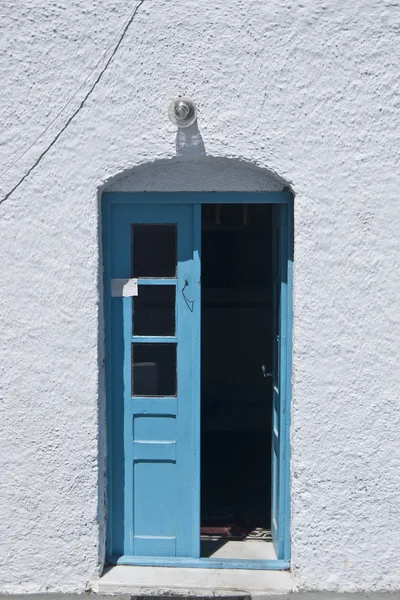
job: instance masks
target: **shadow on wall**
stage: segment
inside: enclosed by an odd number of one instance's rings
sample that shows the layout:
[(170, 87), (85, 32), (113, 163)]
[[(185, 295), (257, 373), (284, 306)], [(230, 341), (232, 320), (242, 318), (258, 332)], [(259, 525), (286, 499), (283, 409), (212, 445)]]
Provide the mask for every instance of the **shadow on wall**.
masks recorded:
[(226, 191), (246, 192), (281, 191), (285, 188), (291, 190), (290, 182), (286, 181), (268, 168), (262, 168), (248, 161), (234, 158), (217, 157), (206, 155), (204, 144), (196, 124), (190, 127), (178, 131), (176, 140), (177, 156), (170, 159), (163, 159), (144, 163), (108, 179), (99, 191), (99, 196), (105, 191), (138, 192), (152, 192), (187, 191), (197, 192)]
[(177, 156), (187, 159), (195, 159), (206, 155), (205, 145), (203, 139), (199, 130), (197, 120), (194, 124), (186, 128), (178, 128), (176, 136), (176, 152)]

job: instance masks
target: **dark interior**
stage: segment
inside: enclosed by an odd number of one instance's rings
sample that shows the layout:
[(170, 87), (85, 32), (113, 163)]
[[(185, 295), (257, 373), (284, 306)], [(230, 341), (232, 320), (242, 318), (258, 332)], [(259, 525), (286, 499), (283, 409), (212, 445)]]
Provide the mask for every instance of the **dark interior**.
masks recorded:
[(272, 389), (271, 378), (265, 375), (272, 370), (273, 330), (273, 266), (272, 205), (202, 205), (202, 286), (201, 449), (201, 535), (218, 535), (241, 539), (257, 528), (270, 529)]

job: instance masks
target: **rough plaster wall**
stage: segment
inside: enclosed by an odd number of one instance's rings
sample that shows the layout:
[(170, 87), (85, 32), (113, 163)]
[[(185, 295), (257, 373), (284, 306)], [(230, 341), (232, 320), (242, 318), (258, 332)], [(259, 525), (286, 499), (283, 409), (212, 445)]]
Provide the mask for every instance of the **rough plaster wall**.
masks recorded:
[[(0, 208), (1, 287), (0, 302), (0, 415), (2, 430), (0, 438), (0, 589), (7, 592), (82, 590), (103, 558), (103, 440), (97, 437), (104, 399), (97, 363), (102, 361), (98, 232), (98, 190), (105, 185), (147, 189), (191, 189), (190, 174), (206, 189), (260, 189), (276, 189), (277, 181), (268, 171), (264, 179), (254, 167), (269, 169), (291, 184), (295, 193), (295, 299), (292, 452), (292, 523), (293, 569), (298, 587), (345, 590), (400, 588), (400, 469), (398, 392), (400, 323), (398, 315), (399, 281), (396, 271), (400, 254), (398, 195), (399, 135), (398, 76), (400, 5), (394, 1), (360, 0), (353, 2), (236, 0), (207, 3), (196, 0), (145, 0), (106, 72), (83, 107), (35, 169)], [(83, 83), (132, 10), (131, 1), (23, 0), (15, 5), (1, 2), (0, 73), (2, 82), (0, 163), (2, 173), (38, 136), (82, 83), (82, 88), (39, 142), (0, 180), (3, 197), (19, 180), (75, 110), (104, 63)], [(199, 127), (187, 149), (166, 117), (167, 104), (178, 92), (192, 95), (199, 104)], [(239, 159), (255, 166), (239, 172), (242, 162), (213, 169), (211, 157)], [(178, 150), (180, 162), (171, 161), (172, 178), (166, 164), (129, 171), (148, 161), (172, 159)], [(113, 176), (129, 172), (130, 180), (113, 181)]]

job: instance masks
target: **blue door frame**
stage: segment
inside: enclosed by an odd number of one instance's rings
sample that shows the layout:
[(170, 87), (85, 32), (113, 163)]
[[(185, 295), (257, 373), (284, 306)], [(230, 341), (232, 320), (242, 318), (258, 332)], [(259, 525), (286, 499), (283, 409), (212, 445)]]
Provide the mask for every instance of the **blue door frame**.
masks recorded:
[[(214, 568), (261, 569), (267, 570), (288, 569), (290, 565), (290, 420), (291, 394), (292, 346), (293, 236), (293, 195), (288, 192), (241, 193), (237, 192), (128, 193), (116, 192), (103, 194), (102, 212), (103, 217), (104, 295), (105, 319), (107, 424), (107, 442), (108, 450), (107, 473), (108, 510), (107, 527), (107, 561), (112, 564)], [(192, 212), (193, 273), (200, 274), (201, 204), (230, 204), (234, 203), (254, 204), (258, 203), (275, 205), (275, 232), (278, 237), (279, 257), (275, 274), (275, 283), (279, 305), (276, 334), (276, 369), (273, 383), (279, 393), (274, 395), (273, 427), (278, 435), (273, 435), (272, 496), (272, 533), (278, 560), (259, 560), (199, 558), (199, 520), (193, 516), (199, 509), (199, 460), (194, 471), (193, 486), (192, 536), (187, 550), (179, 556), (134, 555), (132, 541), (126, 538), (126, 522), (123, 531), (117, 531), (122, 526), (112, 518), (124, 494), (112, 484), (124, 465), (118, 464), (113, 453), (113, 432), (110, 425), (115, 419), (115, 395), (124, 393), (121, 389), (116, 391), (111, 376), (113, 360), (125, 361), (123, 356), (115, 357), (112, 352), (113, 342), (111, 283), (113, 277), (130, 277), (126, 270), (120, 273), (113, 268), (112, 249), (113, 212), (117, 206), (132, 205), (146, 207), (144, 219), (160, 224), (160, 217), (156, 215), (158, 205), (173, 206), (190, 205)], [(194, 406), (199, 408), (200, 388), (200, 360), (199, 343), (193, 345), (193, 390)], [(127, 331), (128, 322), (132, 323), (132, 298), (123, 298), (120, 324), (131, 344), (133, 330)], [(193, 441), (200, 438), (200, 417), (196, 407), (196, 417), (192, 424)], [(194, 335), (198, 335), (200, 318), (198, 313), (198, 328)], [(115, 543), (116, 539), (123, 539), (124, 543)], [(116, 425), (125, 428), (122, 421)], [(192, 447), (194, 454), (199, 448)], [(170, 216), (163, 222), (170, 222)], [(155, 216), (150, 217), (152, 209)], [(125, 364), (125, 370), (131, 366)]]

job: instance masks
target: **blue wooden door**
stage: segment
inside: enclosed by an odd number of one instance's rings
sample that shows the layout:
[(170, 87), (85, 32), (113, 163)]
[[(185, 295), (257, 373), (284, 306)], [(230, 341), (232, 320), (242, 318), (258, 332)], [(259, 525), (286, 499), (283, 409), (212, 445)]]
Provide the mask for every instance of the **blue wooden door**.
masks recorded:
[(288, 290), (288, 286), (291, 275), (292, 262), (289, 253), (288, 225), (289, 211), (286, 205), (274, 206), (273, 221), (274, 250), (273, 289), (274, 297), (273, 356), (272, 383), (273, 387), (272, 426), (272, 500), (271, 529), (273, 542), (278, 559), (289, 560), (289, 526), (290, 518), (289, 514), (288, 481), (287, 473), (289, 446), (288, 385), (291, 375), (291, 367), (288, 360), (288, 350), (287, 345), (290, 339), (291, 319), (291, 305)]
[(198, 557), (200, 541), (199, 487), (199, 344), (200, 294), (199, 248), (195, 247), (197, 236), (194, 230), (194, 205), (111, 203), (105, 207), (104, 232), (105, 268), (107, 352), (107, 405), (109, 424), (109, 506), (108, 557), (111, 562), (128, 556), (167, 557)]

